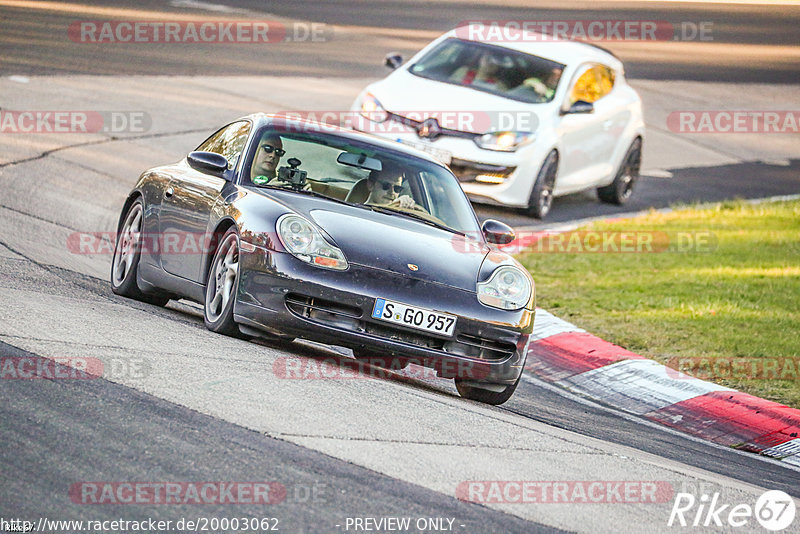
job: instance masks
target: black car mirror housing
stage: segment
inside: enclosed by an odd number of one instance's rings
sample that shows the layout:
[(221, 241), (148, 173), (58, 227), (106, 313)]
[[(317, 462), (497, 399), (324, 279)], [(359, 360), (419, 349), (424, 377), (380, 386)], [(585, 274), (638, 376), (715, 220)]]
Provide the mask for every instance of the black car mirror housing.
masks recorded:
[(593, 104), (589, 102), (582, 100), (578, 100), (571, 105), (570, 108), (565, 111), (562, 111), (562, 114), (586, 114), (593, 113)]
[(402, 64), (403, 60), (402, 55), (395, 53), (390, 53), (385, 56), (384, 61), (385, 66), (394, 70)]
[(486, 239), (489, 243), (502, 245), (512, 242), (516, 236), (514, 230), (509, 226), (499, 221), (491, 219), (487, 219), (482, 225), (482, 231)]
[(228, 160), (223, 156), (214, 152), (198, 151), (193, 151), (187, 157), (187, 162), (192, 168), (202, 173), (224, 178), (228, 168)]

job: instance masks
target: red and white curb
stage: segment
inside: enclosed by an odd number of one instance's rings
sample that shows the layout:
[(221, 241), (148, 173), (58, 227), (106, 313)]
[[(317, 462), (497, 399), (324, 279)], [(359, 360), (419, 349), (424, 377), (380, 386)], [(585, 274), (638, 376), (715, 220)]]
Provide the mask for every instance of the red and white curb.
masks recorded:
[(525, 369), (538, 378), (599, 402), (717, 444), (772, 457), (800, 467), (800, 411), (783, 405), (689, 376), (598, 338), (542, 309), (537, 309)]

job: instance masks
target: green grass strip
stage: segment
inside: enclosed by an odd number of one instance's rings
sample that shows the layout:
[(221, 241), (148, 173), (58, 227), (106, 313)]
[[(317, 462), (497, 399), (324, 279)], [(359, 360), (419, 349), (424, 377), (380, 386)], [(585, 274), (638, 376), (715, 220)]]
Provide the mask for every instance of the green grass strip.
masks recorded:
[(519, 258), (536, 280), (537, 305), (609, 341), (660, 362), (681, 368), (690, 374), (800, 409), (800, 200), (753, 204), (736, 201), (713, 205), (682, 206), (669, 213), (652, 212), (636, 218), (595, 223), (571, 233), (543, 238)]

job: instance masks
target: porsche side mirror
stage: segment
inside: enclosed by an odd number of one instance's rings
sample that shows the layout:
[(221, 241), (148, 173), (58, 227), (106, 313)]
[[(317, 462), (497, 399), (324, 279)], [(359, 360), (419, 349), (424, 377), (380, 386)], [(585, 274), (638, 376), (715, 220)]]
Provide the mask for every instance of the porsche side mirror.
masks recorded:
[(403, 61), (402, 55), (395, 53), (390, 53), (385, 56), (384, 61), (385, 66), (392, 69), (395, 69), (401, 65)]
[(202, 151), (193, 151), (187, 157), (187, 162), (192, 168), (200, 172), (218, 177), (225, 178), (225, 174), (228, 169), (228, 162), (225, 157), (217, 153)]
[(572, 104), (568, 110), (562, 112), (562, 114), (588, 114), (593, 112), (593, 104), (582, 100), (578, 100)]
[(491, 219), (487, 219), (482, 225), (482, 231), (486, 239), (490, 243), (501, 245), (511, 243), (515, 238), (515, 232), (511, 227), (499, 221)]

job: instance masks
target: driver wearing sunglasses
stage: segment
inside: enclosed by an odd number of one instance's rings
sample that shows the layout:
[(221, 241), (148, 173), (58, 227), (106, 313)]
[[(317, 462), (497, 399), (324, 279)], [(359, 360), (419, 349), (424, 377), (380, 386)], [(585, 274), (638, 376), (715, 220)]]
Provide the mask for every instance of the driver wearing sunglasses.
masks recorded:
[(400, 195), (403, 189), (404, 172), (400, 167), (390, 163), (384, 163), (384, 168), (380, 173), (374, 172), (370, 173), (367, 183), (369, 195), (364, 204), (384, 205), (406, 209), (419, 209), (415, 201), (408, 195)]
[(276, 171), (281, 157), (286, 154), (282, 147), (282, 142), (279, 136), (270, 135), (262, 139), (259, 144), (251, 169), (251, 179), (254, 184), (259, 185), (263, 185), (276, 178)]

